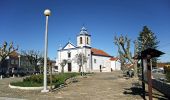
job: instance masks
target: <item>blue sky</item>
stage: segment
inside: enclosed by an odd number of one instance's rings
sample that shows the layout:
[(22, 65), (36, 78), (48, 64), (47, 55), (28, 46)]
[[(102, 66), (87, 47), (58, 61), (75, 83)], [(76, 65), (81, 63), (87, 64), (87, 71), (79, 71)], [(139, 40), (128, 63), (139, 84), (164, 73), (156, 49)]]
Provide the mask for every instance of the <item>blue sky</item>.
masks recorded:
[[(117, 49), (113, 42), (113, 38), (115, 35), (119, 36), (120, 34), (127, 35), (132, 41), (137, 38), (144, 25), (147, 25), (155, 34), (160, 42), (158, 49), (163, 51), (167, 53), (160, 58), (161, 61), (170, 61), (170, 43), (169, 39), (170, 35), (170, 0), (0, 0), (0, 46), (4, 40), (8, 42), (13, 41), (15, 45), (19, 45), (19, 49), (26, 50), (32, 49), (42, 51), (44, 50), (44, 41), (45, 21), (45, 17), (43, 13), (46, 8), (51, 10), (52, 14), (49, 18), (49, 43), (48, 54), (51, 59), (56, 58), (57, 54), (57, 50), (60, 44), (63, 46), (70, 40), (72, 43), (76, 44), (76, 36), (79, 32), (83, 24), (85, 25), (92, 37), (92, 47), (104, 50), (111, 55), (116, 56), (117, 54)], [(133, 42), (131, 48), (133, 52)]]

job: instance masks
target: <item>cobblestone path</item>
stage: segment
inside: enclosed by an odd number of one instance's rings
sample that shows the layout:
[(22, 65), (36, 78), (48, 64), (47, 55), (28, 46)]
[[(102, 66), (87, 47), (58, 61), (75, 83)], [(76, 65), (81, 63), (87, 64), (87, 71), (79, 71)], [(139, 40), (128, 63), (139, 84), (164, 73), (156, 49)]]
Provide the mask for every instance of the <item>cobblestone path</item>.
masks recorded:
[[(133, 79), (126, 79), (119, 76), (122, 76), (121, 72), (113, 72), (111, 73), (95, 73), (85, 78), (79, 77), (77, 78), (78, 82), (74, 83), (72, 83), (63, 88), (56, 90), (55, 90), (52, 92), (46, 93), (42, 93), (39, 91), (29, 91), (14, 89), (10, 89), (8, 86), (9, 82), (14, 81), (21, 80), (21, 78), (8, 78), (1, 80), (0, 81), (0, 100), (4, 100), (1, 98), (11, 98), (9, 99), (3, 99), (6, 100), (17, 100), (16, 98), (20, 99), (33, 100), (143, 100), (141, 96), (137, 94), (136, 95), (132, 94), (130, 88), (132, 87), (132, 83), (137, 82), (137, 80), (132, 78)], [(156, 100), (159, 98), (153, 98)], [(10, 99), (13, 98), (15, 99)]]

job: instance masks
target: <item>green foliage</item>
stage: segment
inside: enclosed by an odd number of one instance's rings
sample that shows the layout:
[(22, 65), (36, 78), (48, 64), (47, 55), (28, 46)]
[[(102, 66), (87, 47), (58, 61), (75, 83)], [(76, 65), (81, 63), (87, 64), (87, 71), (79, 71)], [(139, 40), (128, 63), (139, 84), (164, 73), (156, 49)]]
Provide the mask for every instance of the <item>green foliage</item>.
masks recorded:
[[(138, 44), (139, 44), (138, 48), (139, 52), (140, 52), (146, 49), (151, 48), (156, 49), (158, 47), (159, 41), (157, 39), (156, 35), (146, 26), (144, 26), (142, 32), (140, 32), (138, 39)], [(158, 59), (154, 58), (152, 60), (152, 65), (155, 66), (156, 66), (157, 60)]]
[(41, 83), (42, 84), (30, 81), (26, 81), (20, 82), (22, 81), (18, 82), (14, 82), (10, 83), (11, 85), (25, 87), (39, 87), (44, 85)]
[(144, 26), (142, 32), (141, 31), (138, 38), (139, 46), (138, 50), (142, 51), (148, 48), (152, 48), (156, 49), (158, 47), (159, 41), (157, 39), (156, 35), (146, 26)]
[[(43, 86), (43, 74), (39, 74), (41, 75), (32, 75), (29, 77), (24, 78), (22, 82), (13, 82), (10, 84), (16, 86), (31, 87), (36, 87)], [(54, 87), (58, 87), (60, 84), (64, 84), (66, 80), (72, 77), (74, 77), (80, 74), (78, 73), (60, 73), (62, 74), (52, 75), (52, 83), (54, 84), (51, 84), (56, 86)], [(48, 74), (47, 79), (47, 83), (49, 86), (50, 82), (50, 77)]]

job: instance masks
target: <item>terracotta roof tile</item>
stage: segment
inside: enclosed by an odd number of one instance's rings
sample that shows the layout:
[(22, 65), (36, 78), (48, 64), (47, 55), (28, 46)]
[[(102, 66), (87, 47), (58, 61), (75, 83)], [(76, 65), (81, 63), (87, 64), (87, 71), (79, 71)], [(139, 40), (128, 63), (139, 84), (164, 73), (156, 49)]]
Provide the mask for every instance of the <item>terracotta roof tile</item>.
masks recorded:
[(119, 58), (115, 58), (113, 57), (109, 59), (112, 61), (117, 61), (118, 59)]
[(91, 52), (95, 55), (106, 56), (111, 56), (102, 50), (101, 50), (95, 48), (91, 48)]

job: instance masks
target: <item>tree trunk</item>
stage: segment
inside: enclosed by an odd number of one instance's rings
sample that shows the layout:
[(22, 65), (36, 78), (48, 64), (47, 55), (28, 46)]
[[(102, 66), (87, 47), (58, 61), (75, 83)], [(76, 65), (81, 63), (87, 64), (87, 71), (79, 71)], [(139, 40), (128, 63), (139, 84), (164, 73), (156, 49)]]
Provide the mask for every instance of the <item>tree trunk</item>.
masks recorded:
[(81, 71), (81, 66), (79, 66), (79, 74)]
[(135, 62), (134, 65), (134, 77), (137, 77), (137, 69), (138, 71), (137, 66), (137, 62)]
[(62, 71), (60, 72), (64, 73), (64, 67), (62, 65)]
[(52, 91), (52, 66), (49, 66), (50, 70), (50, 91)]

